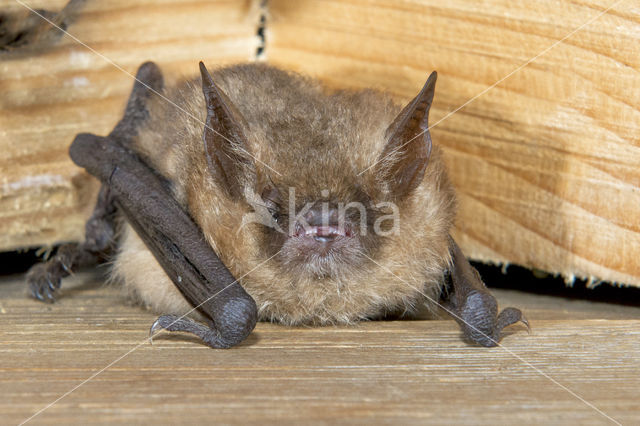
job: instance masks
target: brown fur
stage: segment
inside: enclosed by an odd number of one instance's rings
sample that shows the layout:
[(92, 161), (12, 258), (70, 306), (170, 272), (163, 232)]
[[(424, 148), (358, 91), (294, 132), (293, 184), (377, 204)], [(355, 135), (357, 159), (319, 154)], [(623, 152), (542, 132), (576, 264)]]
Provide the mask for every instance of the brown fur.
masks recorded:
[[(164, 92), (180, 109), (159, 98), (153, 99), (150, 119), (137, 140), (137, 148), (160, 173), (171, 180), (176, 198), (187, 208), (225, 264), (257, 303), (260, 319), (288, 324), (322, 324), (345, 323), (397, 313), (412, 313), (426, 301), (420, 292), (434, 299), (439, 295), (444, 270), (449, 266), (448, 234), (455, 214), (455, 199), (438, 148), (434, 147), (424, 177), (416, 190), (398, 202), (400, 209), (400, 233), (365, 243), (362, 256), (355, 252), (352, 260), (340, 264), (338, 258), (325, 275), (285, 265), (279, 255), (267, 261), (273, 252), (268, 250), (271, 237), (256, 223), (243, 223), (243, 217), (253, 211), (251, 200), (260, 203), (260, 183), (269, 182), (279, 188), (295, 187), (298, 201), (322, 199), (321, 190), (328, 189), (332, 200), (352, 201), (365, 194), (374, 202), (388, 199), (390, 195), (375, 166), (361, 176), (357, 175), (377, 160), (385, 145), (385, 130), (401, 110), (386, 94), (370, 90), (330, 92), (316, 81), (260, 64), (222, 68), (213, 73), (214, 80), (245, 120), (246, 149), (257, 159), (243, 176), (243, 200), (233, 200), (222, 191), (208, 169), (202, 139), (206, 109), (199, 80), (186, 82)], [(119, 252), (114, 263), (114, 274), (134, 296), (158, 313), (183, 314), (191, 308), (135, 233), (125, 224)], [(184, 111), (198, 119), (189, 118)]]

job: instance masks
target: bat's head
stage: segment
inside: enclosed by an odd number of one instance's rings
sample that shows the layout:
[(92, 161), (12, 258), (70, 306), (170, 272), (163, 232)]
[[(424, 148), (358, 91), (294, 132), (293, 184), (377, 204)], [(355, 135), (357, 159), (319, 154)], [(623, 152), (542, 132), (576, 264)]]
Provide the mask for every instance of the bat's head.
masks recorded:
[[(231, 102), (234, 88), (222, 91), (201, 63), (201, 69), (207, 112), (204, 141), (209, 170), (228, 198), (247, 204), (248, 212), (242, 220), (244, 226), (250, 224), (256, 231), (255, 239), (266, 259), (272, 256), (285, 274), (320, 278), (346, 276), (364, 263), (375, 261), (386, 240), (401, 232), (402, 210), (424, 179), (431, 152), (431, 140), (427, 123), (429, 109), (433, 98), (436, 76), (434, 72), (420, 93), (395, 117), (392, 102), (373, 92), (339, 92), (328, 94), (315, 87), (282, 91), (273, 95), (282, 99), (282, 105), (255, 106), (265, 100), (258, 97), (247, 105)], [(296, 104), (295, 111), (285, 110)]]

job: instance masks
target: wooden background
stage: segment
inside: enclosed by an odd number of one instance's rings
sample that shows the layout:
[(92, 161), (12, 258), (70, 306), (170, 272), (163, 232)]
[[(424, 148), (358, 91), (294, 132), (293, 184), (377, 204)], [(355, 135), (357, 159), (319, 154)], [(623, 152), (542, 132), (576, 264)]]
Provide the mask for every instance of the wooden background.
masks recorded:
[[(456, 235), (468, 256), (485, 261), (515, 263), (557, 273), (640, 286), (640, 8), (635, 1), (506, 1), (393, 1), (357, 0), (320, 2), (272, 0), (267, 4), (266, 60), (319, 77), (336, 87), (382, 87), (406, 102), (419, 90), (431, 69), (440, 72), (431, 122), (435, 123), (615, 3), (615, 7), (431, 129), (434, 142), (443, 147), (461, 203)], [(87, 177), (67, 160), (66, 149), (77, 131), (107, 132), (117, 120), (131, 85), (131, 78), (66, 36), (42, 52), (31, 54), (8, 53), (0, 57), (0, 249), (6, 250), (81, 238), (83, 207), (90, 203)], [(219, 64), (255, 59), (260, 11), (259, 1), (235, 2), (231, 1), (101, 2), (89, 0), (68, 31), (132, 73), (143, 60), (154, 59), (170, 74), (195, 74), (197, 59)], [(28, 4), (61, 9), (65, 1), (33, 2)], [(16, 8), (16, 2), (0, 0), (1, 9)]]

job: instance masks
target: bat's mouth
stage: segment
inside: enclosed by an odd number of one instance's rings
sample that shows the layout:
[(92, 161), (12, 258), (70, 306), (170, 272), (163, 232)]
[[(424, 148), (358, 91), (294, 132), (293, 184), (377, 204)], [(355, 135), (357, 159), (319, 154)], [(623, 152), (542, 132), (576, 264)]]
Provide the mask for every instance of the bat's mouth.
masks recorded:
[(361, 258), (362, 245), (360, 239), (352, 230), (350, 225), (312, 225), (296, 226), (294, 232), (291, 233), (282, 246), (281, 257), (287, 266), (299, 276), (311, 275), (315, 277), (326, 277), (339, 275), (344, 267), (356, 264)]
[(362, 261), (362, 239), (356, 222), (340, 215), (338, 209), (328, 209), (329, 212), (316, 208), (307, 210), (305, 215), (296, 220), (283, 242), (280, 257), (288, 271), (294, 274), (299, 278), (312, 276), (318, 278), (337, 276), (343, 273), (348, 268)]
[(304, 227), (302, 226), (296, 227), (296, 230), (293, 236), (298, 237), (312, 238), (319, 243), (329, 243), (341, 237), (353, 237), (351, 230), (347, 226), (324, 225), (322, 226), (308, 226)]
[(298, 223), (285, 243), (283, 248), (286, 255), (291, 260), (295, 260), (305, 263), (320, 261), (326, 258), (333, 258), (335, 263), (340, 259), (359, 247), (360, 243), (353, 232), (350, 224), (331, 224), (313, 225)]

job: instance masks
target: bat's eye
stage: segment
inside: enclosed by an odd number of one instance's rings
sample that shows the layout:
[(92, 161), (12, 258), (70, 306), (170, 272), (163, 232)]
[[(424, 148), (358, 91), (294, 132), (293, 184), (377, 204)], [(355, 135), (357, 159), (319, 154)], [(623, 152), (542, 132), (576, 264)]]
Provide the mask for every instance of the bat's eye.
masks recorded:
[(269, 213), (276, 222), (280, 221), (281, 214), (279, 210), (279, 206), (277, 204), (270, 200), (265, 200), (264, 205)]
[(266, 207), (274, 220), (278, 224), (280, 224), (282, 220), (282, 216), (279, 211), (279, 206), (281, 202), (280, 192), (273, 186), (268, 186), (262, 191), (261, 195)]

